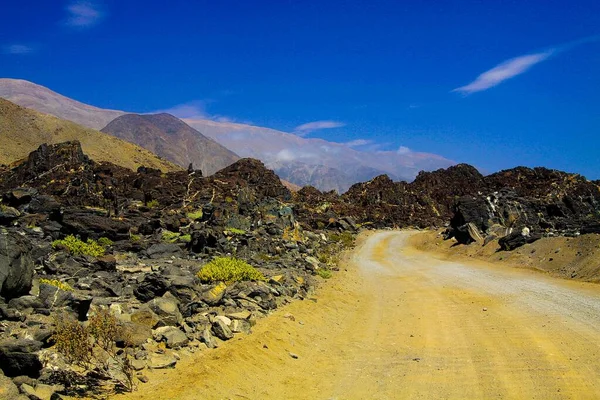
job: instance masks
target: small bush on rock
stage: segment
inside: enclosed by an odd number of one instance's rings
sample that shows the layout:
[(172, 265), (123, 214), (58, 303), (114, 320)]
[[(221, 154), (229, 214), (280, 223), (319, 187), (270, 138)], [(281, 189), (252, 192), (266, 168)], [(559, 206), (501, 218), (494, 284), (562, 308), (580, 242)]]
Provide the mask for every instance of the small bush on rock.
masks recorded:
[(258, 281), (265, 280), (265, 277), (260, 272), (243, 260), (227, 257), (217, 257), (203, 267), (197, 274), (198, 278), (203, 282), (214, 282), (221, 281), (225, 282), (248, 281)]
[(105, 237), (102, 237), (98, 239), (98, 244), (104, 247), (108, 247), (113, 245), (114, 243), (113, 241)]
[(52, 244), (52, 248), (64, 248), (69, 251), (73, 255), (86, 255), (94, 257), (99, 257), (105, 254), (105, 248), (97, 242), (89, 238), (86, 243), (72, 235), (70, 235), (61, 240), (55, 240)]
[(132, 391), (134, 387), (134, 372), (127, 352), (119, 352), (116, 346), (116, 341), (124, 335), (123, 327), (119, 323), (115, 316), (106, 309), (101, 309), (91, 316), (86, 326), (71, 317), (64, 314), (55, 318), (55, 332), (53, 336), (57, 352), (63, 355), (66, 361), (87, 371), (96, 371), (112, 381), (118, 390)]

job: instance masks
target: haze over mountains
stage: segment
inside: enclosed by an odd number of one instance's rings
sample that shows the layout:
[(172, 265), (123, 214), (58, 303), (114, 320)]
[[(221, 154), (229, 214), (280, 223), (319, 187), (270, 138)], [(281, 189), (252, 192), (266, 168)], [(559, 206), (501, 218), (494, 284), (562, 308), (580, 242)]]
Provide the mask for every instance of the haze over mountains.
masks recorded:
[(167, 114), (149, 115), (128, 114), (122, 111), (103, 109), (84, 104), (68, 98), (39, 85), (24, 80), (0, 79), (0, 96), (20, 105), (76, 122), (82, 125), (98, 129), (137, 144), (185, 168), (191, 162), (206, 174), (210, 174), (235, 161), (236, 156), (258, 158), (282, 178), (300, 186), (311, 185), (323, 190), (336, 190), (344, 193), (352, 184), (370, 179), (381, 174), (388, 174), (392, 179), (412, 181), (420, 170), (431, 170), (451, 166), (454, 162), (434, 154), (415, 152), (402, 148), (398, 151), (358, 151), (344, 144), (313, 138), (304, 138), (293, 134), (262, 127), (236, 123), (215, 121), (210, 119), (192, 118), (182, 119), (187, 125)]

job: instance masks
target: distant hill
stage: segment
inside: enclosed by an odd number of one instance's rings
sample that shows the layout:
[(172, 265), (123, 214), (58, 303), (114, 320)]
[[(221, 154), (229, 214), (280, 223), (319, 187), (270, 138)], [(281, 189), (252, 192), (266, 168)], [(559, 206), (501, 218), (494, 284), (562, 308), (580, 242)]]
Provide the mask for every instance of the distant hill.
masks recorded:
[[(259, 126), (194, 118), (182, 120), (188, 125), (241, 157), (258, 158), (282, 178), (298, 185), (308, 184), (323, 190), (336, 190), (343, 193), (354, 183), (371, 179), (376, 176), (386, 174), (394, 179), (412, 181), (421, 170), (434, 170), (455, 164), (454, 162), (438, 155), (407, 150), (398, 152), (394, 151), (360, 151), (341, 143), (330, 142), (322, 139), (303, 138), (293, 134)], [(38, 85), (26, 81), (10, 79), (0, 79), (0, 96), (19, 104), (77, 122), (85, 126), (102, 129), (113, 120), (127, 113), (122, 111), (106, 110), (80, 103)], [(161, 156), (173, 160), (172, 154), (164, 152), (169, 146), (158, 146), (159, 138), (135, 143), (153, 149)], [(185, 167), (184, 163), (175, 161)]]
[(104, 127), (111, 121), (126, 113), (122, 111), (103, 109), (84, 104), (59, 94), (45, 87), (25, 80), (15, 79), (0, 78), (0, 97), (8, 100), (23, 107), (30, 108), (40, 112), (53, 115), (66, 120), (72, 121), (84, 126), (98, 130)]
[(127, 114), (117, 117), (100, 131), (139, 145), (182, 167), (187, 167), (191, 162), (196, 169), (201, 169), (205, 175), (210, 175), (230, 165), (240, 159), (236, 154), (211, 139), (206, 137), (179, 119), (169, 114), (163, 113), (149, 115)]
[(166, 172), (181, 169), (175, 165), (138, 146), (92, 129), (83, 127), (73, 122), (62, 120), (56, 117), (22, 107), (0, 98), (0, 164), (10, 164), (24, 158), (43, 143), (53, 144), (68, 141), (76, 140), (80, 142), (84, 151), (97, 161), (107, 161), (120, 166), (135, 170), (141, 165), (162, 170)]

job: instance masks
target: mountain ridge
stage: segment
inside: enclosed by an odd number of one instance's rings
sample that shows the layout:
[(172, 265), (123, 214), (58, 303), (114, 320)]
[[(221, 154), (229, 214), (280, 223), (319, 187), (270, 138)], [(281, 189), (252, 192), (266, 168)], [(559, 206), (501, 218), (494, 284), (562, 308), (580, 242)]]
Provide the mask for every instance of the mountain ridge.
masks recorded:
[(75, 140), (79, 141), (85, 152), (98, 161), (105, 161), (134, 170), (141, 166), (159, 169), (166, 172), (180, 170), (181, 168), (141, 147), (112, 136), (51, 115), (22, 107), (2, 98), (0, 98), (0, 150), (0, 164), (11, 164), (25, 157), (43, 143), (52, 144)]

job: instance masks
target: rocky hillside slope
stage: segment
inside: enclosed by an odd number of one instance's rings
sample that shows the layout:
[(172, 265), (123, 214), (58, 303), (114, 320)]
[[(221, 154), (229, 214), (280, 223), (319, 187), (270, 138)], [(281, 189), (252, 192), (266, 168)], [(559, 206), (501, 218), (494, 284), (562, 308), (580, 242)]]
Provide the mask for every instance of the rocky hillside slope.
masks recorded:
[(348, 192), (341, 196), (331, 193), (323, 193), (311, 187), (304, 188), (295, 194), (298, 204), (299, 218), (311, 226), (328, 226), (342, 218), (350, 217), (359, 224), (377, 227), (428, 227), (449, 225), (448, 235), (464, 243), (475, 241), (485, 242), (494, 238), (505, 237), (500, 243), (502, 248), (508, 250), (549, 235), (575, 235), (600, 232), (600, 187), (597, 182), (592, 182), (579, 175), (543, 168), (532, 168), (519, 167), (485, 176), (469, 165), (461, 164), (431, 172), (421, 172), (412, 183), (394, 182), (384, 174), (368, 182), (353, 185)]
[(138, 145), (157, 154), (178, 165), (186, 167), (191, 163), (196, 169), (200, 169), (205, 175), (210, 175), (240, 159), (237, 155), (189, 126), (179, 119), (169, 114), (164, 113), (147, 115), (129, 114), (118, 117), (100, 131)]
[[(0, 168), (0, 389), (40, 396), (40, 392), (76, 395), (129, 389), (147, 379), (143, 370), (173, 367), (178, 362), (177, 353), (209, 349), (240, 334), (249, 332), (256, 319), (294, 298), (308, 298), (317, 280), (331, 275), (335, 254), (353, 239), (333, 230), (303, 230), (296, 220), (290, 191), (259, 160), (243, 159), (207, 178), (193, 170), (163, 173), (156, 169), (141, 167), (134, 171), (106, 162), (98, 163), (85, 155), (78, 141), (51, 145), (44, 144), (12, 168)], [(213, 262), (227, 263), (229, 269), (210, 269)], [(91, 342), (95, 351), (88, 351)]]
[(70, 121), (62, 120), (56, 117), (21, 107), (6, 100), (0, 98), (0, 164), (10, 164), (25, 157), (43, 143), (57, 143), (74, 140), (79, 140), (85, 152), (98, 161), (107, 161), (126, 168), (135, 169), (142, 165), (166, 171), (174, 171), (181, 168), (134, 144), (116, 138), (89, 128), (85, 128)]

